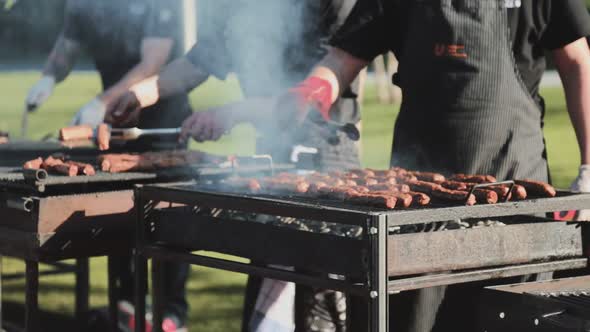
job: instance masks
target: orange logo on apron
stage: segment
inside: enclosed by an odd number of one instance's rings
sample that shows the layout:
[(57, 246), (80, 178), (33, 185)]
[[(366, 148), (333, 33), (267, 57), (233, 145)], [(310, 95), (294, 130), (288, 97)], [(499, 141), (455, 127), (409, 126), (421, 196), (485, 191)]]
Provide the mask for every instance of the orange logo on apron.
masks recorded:
[(434, 55), (437, 57), (442, 57), (444, 56), (458, 58), (467, 58), (467, 54), (465, 51), (465, 46), (456, 44), (443, 44), (437, 43), (434, 47)]

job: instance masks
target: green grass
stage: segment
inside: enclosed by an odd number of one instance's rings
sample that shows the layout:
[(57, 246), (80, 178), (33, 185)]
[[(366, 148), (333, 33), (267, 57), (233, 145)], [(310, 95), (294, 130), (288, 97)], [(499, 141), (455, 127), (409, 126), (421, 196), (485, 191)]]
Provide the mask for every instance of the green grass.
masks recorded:
[[(190, 322), (192, 331), (239, 331), (242, 294), (245, 276), (194, 267), (188, 287), (191, 307)], [(555, 184), (560, 187), (567, 187), (575, 175), (579, 159), (575, 137), (567, 116), (563, 94), (560, 89), (549, 89), (542, 92), (547, 98), (546, 135), (551, 169)], [(32, 138), (39, 139), (47, 133), (54, 133), (68, 121), (77, 108), (90, 99), (99, 91), (99, 82), (96, 75), (76, 73), (56, 89), (53, 97), (30, 120)], [(368, 87), (363, 113), (363, 165), (370, 167), (386, 167), (389, 160), (393, 125), (398, 107), (376, 104), (375, 88)], [(35, 73), (1, 73), (0, 78), (0, 130), (7, 130), (17, 136), (26, 91), (37, 77)], [(55, 276), (42, 279), (40, 300), (43, 309), (58, 313), (71, 313), (73, 305), (73, 276)], [(225, 83), (213, 80), (190, 95), (195, 109), (201, 109), (241, 98), (235, 79)], [(216, 143), (194, 144), (193, 147), (219, 153), (239, 153), (248, 154), (254, 151), (254, 130), (248, 126), (239, 126), (231, 135)], [(105, 258), (91, 260), (91, 302), (93, 306), (105, 306), (107, 291)], [(22, 281), (5, 282), (4, 300), (21, 303), (24, 298)], [(5, 259), (4, 273), (23, 272), (23, 264), (15, 260)]]

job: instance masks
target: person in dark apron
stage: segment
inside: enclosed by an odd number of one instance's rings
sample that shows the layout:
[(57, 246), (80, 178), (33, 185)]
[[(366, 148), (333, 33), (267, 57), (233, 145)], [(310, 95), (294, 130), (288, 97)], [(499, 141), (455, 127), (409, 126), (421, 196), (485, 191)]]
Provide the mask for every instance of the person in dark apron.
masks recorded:
[[(57, 41), (45, 67), (42, 78), (30, 91), (26, 101), (29, 108), (35, 108), (41, 105), (50, 95), (56, 82), (62, 82), (69, 74), (81, 52), (85, 51), (93, 61), (101, 79), (103, 92), (81, 109), (72, 120), (72, 124), (82, 124), (97, 125), (103, 121), (107, 107), (128, 89), (132, 84), (156, 73), (179, 49), (178, 36), (178, 9), (173, 4), (154, 0), (67, 0), (65, 8), (65, 20), (63, 30)], [(166, 331), (180, 331), (185, 322), (188, 306), (185, 296), (185, 285), (189, 270), (188, 264), (169, 264), (165, 269), (167, 290)], [(139, 128), (178, 128), (191, 113), (186, 93), (181, 93), (160, 101), (142, 113), (138, 124)], [(123, 312), (121, 327), (128, 330), (131, 316), (134, 285), (131, 263), (131, 253), (126, 257), (113, 257), (119, 281), (121, 298), (120, 308)], [(145, 139), (133, 142), (119, 148), (129, 151), (146, 151), (177, 147), (176, 139)]]
[[(251, 98), (266, 98), (274, 96), (284, 91), (306, 76), (317, 62), (326, 54), (326, 44), (330, 37), (344, 21), (356, 0), (293, 1), (289, 0), (225, 0), (199, 1), (199, 30), (198, 43), (187, 55), (168, 66), (158, 77), (133, 87), (127, 97), (121, 99), (117, 107), (110, 109), (107, 113), (135, 116), (126, 111), (146, 106), (152, 101), (175, 92), (193, 89), (205, 81), (211, 75), (224, 80), (231, 71), (236, 74), (245, 96)], [(270, 154), (277, 163), (291, 162), (292, 149), (298, 145), (318, 149), (317, 169), (325, 171), (357, 168), (360, 164), (356, 143), (343, 134), (338, 132), (339, 144), (329, 144), (322, 124), (310, 123), (305, 131), (291, 131), (279, 130), (273, 118), (269, 117), (256, 122), (258, 136), (256, 151), (260, 154)], [(320, 329), (324, 331), (344, 331), (345, 318), (335, 308), (341, 308), (345, 299), (342, 295), (331, 292), (299, 288), (297, 303), (307, 303), (298, 307), (298, 331), (311, 330), (313, 325), (323, 324), (331, 327)], [(192, 137), (199, 141), (217, 139), (239, 121), (228, 121), (227, 106), (210, 112), (197, 112), (185, 124), (189, 127), (200, 127), (199, 133), (193, 132)], [(332, 108), (339, 121), (357, 124), (361, 118), (356, 95), (358, 84), (354, 83)], [(246, 296), (243, 330), (247, 331), (260, 287), (261, 279), (250, 278)], [(243, 111), (248, 107), (238, 105)], [(318, 302), (316, 298), (327, 299)], [(185, 128), (189, 133), (192, 128)]]
[[(322, 61), (303, 84), (312, 80), (334, 91), (332, 101), (337, 97), (340, 85), (345, 84), (376, 56), (390, 50), (399, 58), (399, 71), (394, 80), (403, 90), (403, 102), (395, 127), (391, 165), (448, 174), (455, 173), (492, 174), (499, 179), (527, 178), (548, 181), (547, 159), (542, 131), (544, 110), (538, 87), (545, 65), (544, 50), (552, 52), (566, 89), (570, 113), (580, 142), (583, 162), (587, 162), (590, 156), (586, 150), (589, 131), (584, 124), (590, 122), (590, 104), (583, 96), (590, 86), (583, 78), (590, 68), (588, 45), (584, 37), (590, 35), (590, 18), (582, 1), (525, 0), (521, 1), (439, 0), (390, 1), (366, 0), (358, 3), (341, 31), (333, 41), (334, 48)], [(476, 331), (478, 303), (482, 282), (456, 286), (438, 287), (391, 296), (390, 326), (392, 331)], [(354, 327), (360, 331), (365, 327)]]

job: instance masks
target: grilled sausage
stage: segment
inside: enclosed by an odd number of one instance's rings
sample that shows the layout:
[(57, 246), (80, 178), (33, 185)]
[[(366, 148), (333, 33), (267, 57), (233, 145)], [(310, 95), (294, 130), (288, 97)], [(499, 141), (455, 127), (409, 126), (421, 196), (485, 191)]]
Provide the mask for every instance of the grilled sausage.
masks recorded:
[(381, 191), (398, 192), (407, 193), (410, 191), (410, 187), (408, 185), (404, 184), (397, 184), (393, 185), (387, 184), (376, 184), (378, 185), (369, 186), (370, 191)]
[(477, 189), (472, 193), (476, 196), (477, 203), (484, 204), (496, 204), (498, 201), (498, 196), (496, 192), (492, 190), (481, 188), (482, 189)]
[(448, 179), (450, 180), (462, 182), (481, 183), (492, 183), (497, 182), (497, 180), (494, 176), (488, 175), (471, 175), (459, 174), (455, 174)]
[(101, 162), (101, 170), (104, 172), (110, 172), (111, 166), (111, 161), (107, 159), (106, 159)]
[(347, 175), (356, 175), (356, 176), (361, 178), (368, 177), (375, 177), (375, 173), (371, 170), (367, 169), (353, 169), (348, 171)]
[(80, 125), (82, 126), (77, 126), (62, 128), (60, 131), (60, 140), (62, 141), (85, 140), (90, 139), (94, 136), (94, 132), (92, 127), (87, 125)]
[(510, 189), (509, 185), (497, 185), (499, 186), (494, 186), (486, 187), (486, 189), (491, 190), (493, 190), (498, 195), (498, 199), (499, 201), (503, 201), (504, 199), (509, 200), (510, 200), (512, 195), (509, 191), (510, 191)]
[(291, 182), (281, 181), (277, 181), (273, 179), (265, 179), (260, 182), (263, 188), (268, 191), (275, 192), (300, 193), (305, 193), (309, 190), (310, 184), (305, 181), (295, 181)]
[(397, 183), (397, 181), (395, 177), (376, 177), (376, 179), (378, 182), (378, 184), (383, 184), (396, 185)]
[(93, 176), (97, 173), (96, 172), (93, 166), (89, 164), (79, 162), (71, 161), (67, 161), (66, 164), (71, 165), (78, 167), (79, 173), (79, 175)]
[(453, 190), (461, 190), (465, 191), (470, 189), (470, 185), (464, 182), (454, 181), (448, 180), (441, 183), (441, 185), (445, 188)]
[(394, 178), (398, 175), (395, 171), (391, 170), (378, 170), (368, 169), (371, 170), (373, 172), (375, 177), (380, 178)]
[(72, 177), (78, 175), (79, 169), (76, 165), (71, 165), (65, 164), (61, 163), (63, 164), (56, 164), (45, 169), (48, 171), (53, 172), (65, 175)]
[(23, 166), (24, 169), (32, 169), (36, 170), (41, 169), (43, 162), (43, 160), (40, 156), (39, 158), (32, 160), (26, 162)]
[(470, 206), (474, 205), (477, 201), (475, 195), (469, 195), (469, 192), (465, 191), (451, 190), (440, 187), (440, 188), (431, 191), (432, 196), (443, 200), (452, 201), (457, 201), (466, 202), (466, 204)]
[(376, 185), (380, 183), (379, 182), (377, 178), (369, 177), (365, 177), (367, 178), (361, 179), (358, 181), (356, 181), (358, 184), (366, 186)]
[(526, 188), (520, 185), (514, 185), (514, 186), (511, 193), (511, 199), (516, 200), (524, 200), (527, 198), (528, 194)]
[(241, 178), (231, 178), (224, 183), (230, 186), (235, 190), (238, 191), (245, 191), (255, 193), (260, 191), (261, 190), (261, 186), (257, 179)]
[(432, 192), (433, 191), (440, 191), (444, 189), (440, 184), (416, 180), (417, 181), (407, 182), (410, 187), (412, 191), (422, 192), (428, 194)]
[(425, 206), (429, 205), (431, 200), (429, 196), (423, 193), (417, 192), (409, 192), (410, 196), (411, 194), (413, 199), (412, 201), (414, 205), (419, 206)]
[(362, 205), (388, 209), (395, 209), (397, 204), (397, 198), (387, 195), (358, 194), (354, 195), (347, 196), (347, 201), (358, 204)]
[(524, 187), (528, 193), (534, 196), (549, 197), (556, 197), (556, 191), (554, 187), (547, 183), (540, 181), (526, 179), (524, 180), (515, 180), (515, 183)]
[(100, 124), (98, 127), (97, 132), (97, 144), (100, 151), (105, 151), (109, 149), (110, 145), (110, 131), (108, 125), (104, 124)]
[(441, 183), (445, 181), (446, 180), (444, 176), (444, 175), (436, 173), (428, 172), (420, 172), (414, 171), (416, 172), (410, 172), (408, 173), (414, 176), (419, 180), (428, 182)]

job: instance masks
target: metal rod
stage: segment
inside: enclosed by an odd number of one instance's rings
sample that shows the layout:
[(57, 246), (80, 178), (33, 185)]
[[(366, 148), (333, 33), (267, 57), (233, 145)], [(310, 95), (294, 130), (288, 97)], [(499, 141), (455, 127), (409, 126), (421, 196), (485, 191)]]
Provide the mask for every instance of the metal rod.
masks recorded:
[(109, 332), (119, 332), (118, 321), (118, 314), (119, 286), (117, 280), (116, 271), (117, 271), (115, 259), (111, 256), (107, 256), (108, 272), (108, 300), (109, 322)]
[(39, 331), (39, 314), (38, 301), (39, 279), (39, 263), (31, 260), (25, 260), (26, 268), (25, 310), (25, 332), (35, 332)]
[(136, 229), (135, 227), (136, 239), (136, 247), (134, 251), (135, 275), (135, 332), (145, 332), (146, 325), (145, 321), (146, 303), (145, 293), (147, 289), (147, 260), (144, 256), (145, 236), (147, 219), (146, 221), (146, 211), (151, 203), (151, 202), (143, 199), (142, 191), (136, 187), (135, 192), (135, 205), (137, 210)]
[(546, 272), (584, 268), (588, 266), (588, 258), (577, 258), (575, 259), (570, 259), (550, 262), (527, 264), (520, 265), (476, 270), (475, 271), (457, 272), (446, 274), (440, 274), (390, 280), (388, 286), (389, 292), (393, 293), (424, 288), (462, 283), (476, 281), (510, 277)]
[(75, 317), (80, 331), (83, 331), (87, 329), (88, 316), (89, 310), (89, 262), (88, 258), (78, 258), (76, 261), (76, 283), (75, 287), (76, 291), (75, 296)]
[(9, 208), (27, 212), (31, 212), (33, 208), (33, 199), (29, 197), (20, 197), (16, 198), (10, 198), (6, 199), (6, 206)]
[(23, 171), (23, 177), (24, 177), (26, 181), (39, 182), (43, 181), (47, 179), (48, 175), (47, 171), (43, 169), (26, 169), (24, 170)]
[(369, 237), (370, 253), (370, 288), (369, 313), (370, 317), (369, 322), (370, 324), (369, 331), (374, 332), (389, 332), (388, 315), (388, 301), (389, 299), (387, 285), (388, 280), (387, 273), (387, 245), (388, 233), (387, 222), (385, 216), (375, 216), (369, 219), (368, 225), (365, 234)]
[(316, 277), (295, 272), (249, 264), (242, 263), (199, 255), (187, 253), (183, 251), (178, 251), (159, 246), (149, 245), (144, 248), (144, 256), (177, 262), (185, 262), (196, 265), (240, 273), (259, 276), (301, 284), (323, 288), (343, 291), (351, 294), (368, 297), (369, 293), (366, 286), (358, 284), (352, 284), (346, 281)]
[(162, 332), (162, 326), (164, 311), (164, 303), (165, 297), (163, 271), (164, 267), (161, 260), (157, 258), (152, 258), (152, 263), (151, 267), (152, 271), (152, 297), (153, 331), (156, 332)]

